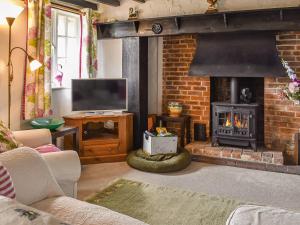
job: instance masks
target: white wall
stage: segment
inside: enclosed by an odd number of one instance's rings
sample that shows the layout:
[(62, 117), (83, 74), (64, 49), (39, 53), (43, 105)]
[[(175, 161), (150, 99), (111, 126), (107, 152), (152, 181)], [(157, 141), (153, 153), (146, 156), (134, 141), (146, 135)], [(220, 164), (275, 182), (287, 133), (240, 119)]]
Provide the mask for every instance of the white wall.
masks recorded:
[[(21, 103), (23, 88), (24, 72), (24, 68), (25, 56), (23, 52), (16, 50), (13, 54), (12, 61), (14, 68), (14, 80), (12, 84), (12, 90), (11, 127), (14, 131), (20, 129), (21, 119)], [(7, 73), (8, 53), (8, 26), (9, 25), (5, 24), (0, 26), (0, 85), (0, 120), (3, 120), (7, 125), (8, 103), (8, 77)], [(21, 15), (17, 18), (12, 28), (12, 47), (19, 46), (25, 48), (26, 44), (26, 13), (24, 10)]]
[(98, 77), (101, 78), (121, 78), (122, 76), (122, 39), (111, 39), (107, 40), (99, 40), (98, 43)]
[[(137, 7), (141, 10), (140, 14), (140, 18), (161, 17), (175, 15), (182, 15), (203, 13), (207, 10), (208, 4), (206, 0), (146, 0), (145, 4), (138, 3), (132, 0), (121, 0), (121, 6), (116, 8), (108, 5), (100, 4), (100, 12), (102, 12), (102, 20), (105, 21), (109, 19), (126, 20), (128, 19), (128, 11), (130, 7)], [(268, 8), (285, 7), (300, 6), (300, 0), (219, 0), (219, 11), (225, 11), (244, 10), (255, 9)]]
[(72, 106), (71, 101), (72, 103), (71, 94), (71, 89), (69, 88), (60, 88), (56, 89), (52, 89), (52, 102), (53, 116), (56, 117), (60, 117), (71, 114), (72, 112)]

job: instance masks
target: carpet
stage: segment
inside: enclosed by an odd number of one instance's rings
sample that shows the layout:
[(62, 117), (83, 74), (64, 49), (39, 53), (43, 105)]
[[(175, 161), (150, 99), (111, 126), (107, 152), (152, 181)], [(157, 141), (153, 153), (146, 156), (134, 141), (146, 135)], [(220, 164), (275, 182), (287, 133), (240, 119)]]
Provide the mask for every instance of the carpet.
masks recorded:
[(117, 212), (133, 217), (151, 225), (225, 225), (227, 218), (234, 209), (243, 203), (236, 200), (226, 198), (211, 196), (205, 194), (197, 193), (166, 187), (151, 185), (129, 180), (121, 179), (102, 191), (95, 194), (86, 200), (90, 203), (105, 207)]

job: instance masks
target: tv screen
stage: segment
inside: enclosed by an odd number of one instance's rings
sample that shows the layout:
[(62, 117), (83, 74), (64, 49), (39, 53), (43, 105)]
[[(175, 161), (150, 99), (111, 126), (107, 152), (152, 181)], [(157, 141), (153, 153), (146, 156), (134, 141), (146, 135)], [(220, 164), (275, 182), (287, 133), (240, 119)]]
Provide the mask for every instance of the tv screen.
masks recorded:
[(73, 79), (72, 82), (72, 111), (99, 111), (120, 110), (124, 111), (127, 110), (127, 79)]

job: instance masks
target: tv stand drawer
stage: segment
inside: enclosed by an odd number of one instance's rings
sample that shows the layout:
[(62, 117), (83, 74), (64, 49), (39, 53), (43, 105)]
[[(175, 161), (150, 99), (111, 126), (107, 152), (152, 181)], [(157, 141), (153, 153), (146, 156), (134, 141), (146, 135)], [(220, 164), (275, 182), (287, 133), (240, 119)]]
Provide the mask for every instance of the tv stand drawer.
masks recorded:
[(109, 155), (121, 153), (119, 151), (119, 144), (115, 143), (113, 143), (111, 144), (93, 145), (91, 145), (83, 146), (83, 156), (96, 156)]

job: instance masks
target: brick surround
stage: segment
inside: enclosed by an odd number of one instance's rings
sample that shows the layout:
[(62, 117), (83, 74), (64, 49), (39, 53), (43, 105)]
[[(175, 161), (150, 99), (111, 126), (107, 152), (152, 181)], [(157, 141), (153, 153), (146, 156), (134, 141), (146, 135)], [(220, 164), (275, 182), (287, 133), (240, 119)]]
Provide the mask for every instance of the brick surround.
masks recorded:
[[(286, 151), (287, 162), (291, 162), (292, 160), (294, 145), (294, 134), (299, 131), (300, 125), (300, 106), (295, 105), (289, 101), (280, 99), (278, 95), (280, 87), (285, 86), (289, 82), (289, 78), (265, 78), (265, 94), (264, 98), (265, 116), (265, 144), (267, 148)], [(299, 78), (300, 70), (300, 32), (290, 32), (288, 33), (282, 33), (277, 36), (277, 47), (279, 51), (279, 55), (284, 59), (289, 62), (289, 65), (295, 70)]]
[[(198, 122), (206, 124), (208, 137), (210, 130), (210, 102), (211, 82), (209, 77), (192, 77), (188, 76), (189, 67), (196, 49), (196, 35), (182, 35), (178, 36), (172, 36), (164, 37), (163, 46), (163, 106), (164, 112), (167, 112), (167, 103), (170, 101), (177, 101), (182, 103), (184, 107), (183, 114), (192, 116), (192, 123)], [(288, 163), (292, 161), (294, 145), (294, 134), (300, 129), (300, 106), (295, 105), (289, 101), (280, 99), (279, 95), (281, 87), (287, 84), (289, 78), (265, 78), (264, 85), (264, 142), (266, 147), (273, 150), (285, 152)], [(300, 71), (300, 32), (286, 32), (277, 35), (277, 45), (280, 56), (284, 59), (289, 62), (290, 65), (299, 75)], [(193, 126), (191, 126), (191, 131), (193, 135)]]
[[(167, 110), (167, 105), (169, 101), (177, 101), (183, 103), (183, 114), (191, 116), (193, 123), (197, 122), (206, 124), (207, 130), (207, 134), (209, 137), (210, 121), (210, 77), (194, 77), (188, 76), (188, 71), (196, 49), (196, 35), (182, 35), (180, 36), (172, 36), (164, 37), (163, 46), (163, 109), (166, 114)], [(193, 128), (191, 131), (193, 137)]]

